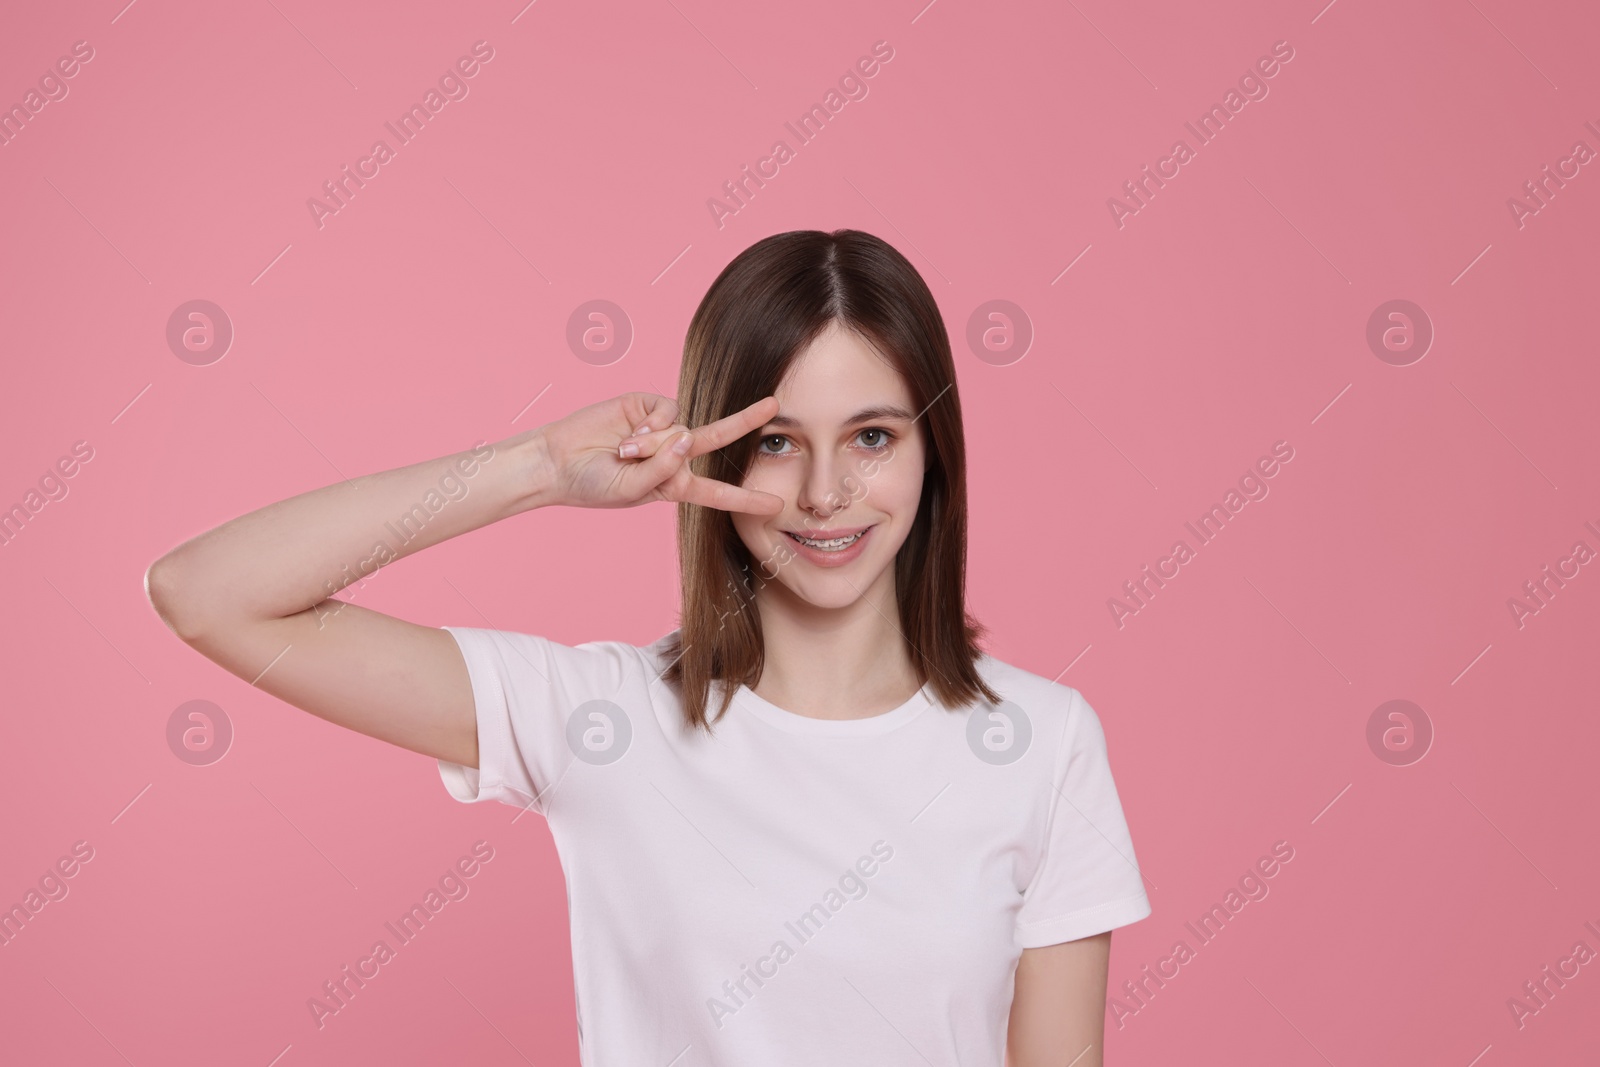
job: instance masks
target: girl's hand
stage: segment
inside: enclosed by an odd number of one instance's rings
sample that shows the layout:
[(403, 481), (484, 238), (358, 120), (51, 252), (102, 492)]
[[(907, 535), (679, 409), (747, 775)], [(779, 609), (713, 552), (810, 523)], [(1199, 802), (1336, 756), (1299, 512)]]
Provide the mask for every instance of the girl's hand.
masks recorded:
[(707, 426), (691, 429), (677, 422), (678, 407), (675, 401), (652, 393), (628, 393), (578, 410), (564, 418), (541, 427), (538, 433), (547, 463), (548, 490), (547, 503), (596, 508), (630, 507), (656, 500), (685, 501), (722, 510), (773, 516), (785, 508), (781, 497), (692, 474), (686, 459), (722, 448), (763, 425), (779, 410), (776, 398), (770, 396)]

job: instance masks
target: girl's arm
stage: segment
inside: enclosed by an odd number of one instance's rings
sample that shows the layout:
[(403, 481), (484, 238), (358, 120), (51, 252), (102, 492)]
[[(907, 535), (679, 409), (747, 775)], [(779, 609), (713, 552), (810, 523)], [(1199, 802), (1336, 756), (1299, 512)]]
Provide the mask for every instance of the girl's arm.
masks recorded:
[[(464, 452), (323, 487), (253, 511), (185, 542), (155, 561), (146, 574), (146, 590), (157, 613), (184, 642), (232, 673), (287, 702), (337, 724), (407, 748), (471, 766), (477, 766), (475, 714), (465, 665), (449, 633), (328, 597), (371, 570), (374, 563), (388, 562), (497, 520), (548, 503), (549, 462), (536, 429), (474, 452)], [(467, 487), (464, 496), (449, 501), (440, 484)], [(429, 493), (446, 504), (434, 515), (426, 506)], [(386, 545), (387, 555), (374, 556), (378, 544)]]
[(1102, 1067), (1104, 1030), (1111, 930), (1091, 937), (1038, 948), (1024, 948), (1017, 966), (1007, 1041), (1006, 1067)]
[[(770, 396), (735, 415), (694, 430), (683, 453), (670, 447), (688, 428), (676, 423), (677, 405), (668, 398), (632, 392), (577, 411), (563, 419), (483, 448), (333, 484), (253, 511), (185, 542), (155, 561), (146, 574), (146, 591), (156, 612), (184, 642), (232, 673), (275, 696), (331, 722), (427, 755), (472, 767), (478, 764), (475, 709), (465, 662), (449, 633), (328, 597), (379, 563), (385, 563), (523, 511), (551, 505), (623, 507), (665, 498), (772, 515), (783, 506), (779, 498), (692, 475), (685, 458), (721, 447), (763, 424), (777, 408)], [(635, 458), (620, 458), (617, 447), (626, 439), (639, 445)]]

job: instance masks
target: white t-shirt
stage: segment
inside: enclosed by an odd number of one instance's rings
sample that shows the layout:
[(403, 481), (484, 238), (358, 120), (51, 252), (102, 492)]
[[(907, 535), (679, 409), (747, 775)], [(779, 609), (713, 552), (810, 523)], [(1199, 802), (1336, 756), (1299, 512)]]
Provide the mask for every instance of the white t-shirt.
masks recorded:
[(952, 711), (931, 702), (931, 686), (890, 712), (852, 720), (821, 720), (780, 709), (742, 685), (710, 738), (685, 726), (676, 693), (661, 677), (667, 635), (646, 647), (604, 640), (569, 646), (524, 633), (447, 626), (466, 658), (476, 704), (480, 768), (438, 761), (444, 786), (460, 802), (496, 800), (545, 815), (566, 877), (582, 1063), (587, 1067), (733, 1067), (835, 1064), (1000, 1067), (1020, 950), (1078, 939), (1140, 920), (1150, 913), (1097, 715), (1079, 692), (985, 655), (978, 670), (1005, 701)]

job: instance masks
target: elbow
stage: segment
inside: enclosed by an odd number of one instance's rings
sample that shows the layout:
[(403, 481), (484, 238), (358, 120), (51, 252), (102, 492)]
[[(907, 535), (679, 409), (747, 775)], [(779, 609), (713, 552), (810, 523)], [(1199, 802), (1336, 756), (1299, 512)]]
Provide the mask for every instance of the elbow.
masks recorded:
[(194, 607), (195, 600), (174, 549), (151, 564), (144, 576), (144, 586), (147, 599), (158, 616), (179, 638), (189, 643), (202, 636), (204, 631)]

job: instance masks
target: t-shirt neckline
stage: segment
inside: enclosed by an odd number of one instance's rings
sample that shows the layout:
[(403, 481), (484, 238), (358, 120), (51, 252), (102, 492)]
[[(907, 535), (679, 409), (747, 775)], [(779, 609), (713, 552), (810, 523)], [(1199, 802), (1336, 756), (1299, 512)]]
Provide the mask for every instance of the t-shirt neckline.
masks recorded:
[(747, 712), (766, 723), (786, 732), (815, 736), (848, 737), (876, 736), (893, 730), (908, 723), (934, 705), (925, 682), (907, 701), (894, 709), (875, 715), (850, 719), (824, 719), (798, 714), (779, 707), (761, 697), (746, 685), (740, 685), (733, 695), (732, 708)]

